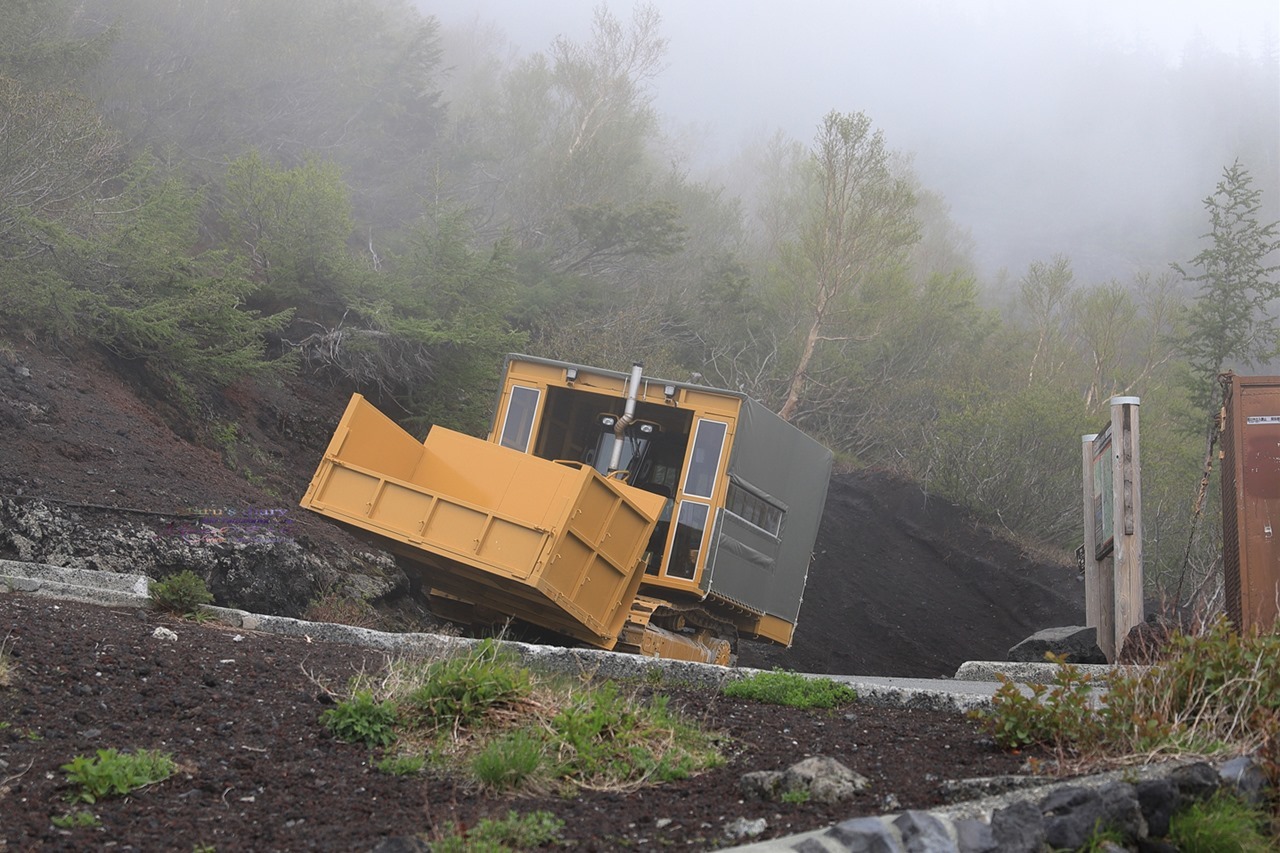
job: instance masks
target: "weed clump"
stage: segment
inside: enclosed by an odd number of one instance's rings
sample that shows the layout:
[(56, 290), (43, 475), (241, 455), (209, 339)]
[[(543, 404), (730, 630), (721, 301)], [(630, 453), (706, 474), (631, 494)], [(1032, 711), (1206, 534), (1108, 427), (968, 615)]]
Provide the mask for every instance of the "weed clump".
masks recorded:
[(564, 823), (549, 812), (537, 811), (523, 816), (511, 810), (504, 819), (484, 819), (468, 830), (462, 831), (454, 824), (449, 825), (446, 836), (432, 841), (430, 849), (436, 853), (504, 853), (508, 851), (540, 848), (558, 839)]
[(398, 715), (392, 703), (385, 701), (376, 701), (369, 690), (361, 690), (321, 714), (321, 721), (336, 738), (351, 743), (364, 743), (372, 747), (386, 747), (396, 740), (395, 727), (398, 721)]
[(96, 815), (89, 811), (67, 812), (62, 815), (51, 816), (50, 822), (55, 828), (64, 829), (89, 828), (100, 826), (101, 822)]
[(808, 678), (796, 673), (774, 671), (755, 675), (726, 684), (722, 691), (727, 696), (798, 708), (833, 708), (855, 701), (857, 697), (856, 691), (846, 685), (829, 678)]
[(9, 646), (10, 636), (6, 636), (5, 640), (0, 643), (0, 689), (4, 689), (12, 686), (14, 679), (14, 669), (11, 657), (8, 650)]
[(379, 613), (368, 601), (349, 597), (331, 588), (309, 602), (302, 616), (305, 621), (331, 623), (373, 629), (379, 628), (382, 623)]
[(398, 756), (375, 762), (383, 772), (398, 772), (409, 755), (423, 756), (436, 770), (466, 774), (481, 785), (500, 790), (560, 791), (568, 794), (578, 789), (629, 790), (650, 783), (684, 778), (721, 762), (714, 737), (670, 711), (664, 696), (643, 701), (610, 683), (594, 686), (537, 678), (490, 639), (459, 655), (429, 662), (402, 660), (391, 662), (378, 680), (364, 674), (352, 684), (350, 697), (322, 714), (322, 722), (338, 737), (379, 749), (396, 742)]
[(77, 756), (69, 763), (61, 766), (68, 782), (80, 789), (72, 798), (90, 805), (107, 796), (122, 796), (132, 791), (166, 779), (174, 772), (176, 766), (170, 754), (145, 749), (132, 753), (121, 753), (114, 749), (97, 750), (96, 757)]
[(511, 705), (529, 694), (531, 687), (530, 673), (499, 653), (499, 647), (493, 639), (487, 639), (480, 642), (470, 653), (430, 664), (422, 674), (418, 684), (405, 695), (403, 702), (407, 714), (417, 725), (430, 729), (445, 729), (469, 726), (477, 722), (493, 708)]

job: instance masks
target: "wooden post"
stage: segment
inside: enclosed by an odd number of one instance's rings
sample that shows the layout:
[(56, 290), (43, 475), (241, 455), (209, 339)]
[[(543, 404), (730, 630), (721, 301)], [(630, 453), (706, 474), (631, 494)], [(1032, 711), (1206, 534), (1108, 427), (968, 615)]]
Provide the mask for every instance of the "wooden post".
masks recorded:
[(1115, 545), (1113, 500), (1114, 463), (1112, 449), (1115, 443), (1112, 430), (1109, 424), (1104, 431), (1089, 438), (1083, 449), (1083, 463), (1086, 467), (1084, 500), (1086, 535), (1085, 558), (1087, 627), (1094, 627), (1097, 644), (1108, 660), (1113, 662), (1116, 658), (1116, 626), (1114, 552)]
[(1102, 645), (1101, 624), (1102, 605), (1099, 587), (1099, 563), (1096, 557), (1097, 545), (1096, 541), (1094, 495), (1094, 441), (1098, 438), (1097, 434), (1082, 435), (1082, 463), (1084, 539), (1082, 559), (1084, 575), (1086, 626), (1097, 630), (1100, 646), (1105, 654), (1106, 650)]
[(1139, 397), (1117, 397), (1111, 399), (1111, 423), (1113, 471), (1113, 512), (1114, 549), (1112, 553), (1114, 594), (1113, 605), (1114, 622), (1113, 653), (1107, 656), (1112, 660), (1122, 651), (1124, 642), (1130, 630), (1144, 621), (1143, 562), (1140, 459), (1139, 448)]

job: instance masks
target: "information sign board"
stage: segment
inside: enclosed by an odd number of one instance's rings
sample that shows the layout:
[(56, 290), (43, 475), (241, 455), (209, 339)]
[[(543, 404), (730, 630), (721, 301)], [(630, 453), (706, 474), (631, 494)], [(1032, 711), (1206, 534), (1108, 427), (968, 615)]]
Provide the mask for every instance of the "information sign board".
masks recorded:
[(1114, 549), (1114, 509), (1112, 439), (1111, 428), (1109, 426), (1094, 439), (1092, 455), (1093, 477), (1093, 513), (1095, 553), (1094, 558), (1099, 561)]

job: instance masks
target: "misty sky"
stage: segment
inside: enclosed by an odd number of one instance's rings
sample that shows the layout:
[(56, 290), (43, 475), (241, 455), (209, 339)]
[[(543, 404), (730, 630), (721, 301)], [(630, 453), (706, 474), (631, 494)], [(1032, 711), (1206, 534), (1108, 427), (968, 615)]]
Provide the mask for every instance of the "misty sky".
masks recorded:
[[(727, 163), (744, 144), (779, 129), (807, 143), (829, 110), (866, 112), (894, 149), (909, 153), (925, 186), (944, 195), (957, 222), (971, 231), (981, 272), (989, 276), (1003, 266), (1018, 276), (1030, 262), (1064, 251), (1084, 278), (1124, 278), (1137, 267), (1188, 259), (1185, 234), (1205, 231), (1202, 219), (1189, 224), (1232, 156), (1231, 141), (1194, 139), (1152, 100), (1184, 96), (1158, 89), (1161, 70), (1204, 51), (1267, 61), (1280, 79), (1280, 3), (1275, 0), (866, 0), (655, 0), (669, 44), (667, 69), (655, 85), (655, 107), (674, 129), (699, 140), (695, 163)], [(597, 0), (467, 0), (461, 3), (417, 0), (422, 9), (454, 27), (476, 19), (497, 23), (520, 52), (544, 51), (557, 35), (585, 40)], [(608, 0), (607, 7), (625, 22), (636, 0)], [(1262, 187), (1274, 211), (1280, 187)], [(1280, 102), (1261, 106), (1280, 114)]]

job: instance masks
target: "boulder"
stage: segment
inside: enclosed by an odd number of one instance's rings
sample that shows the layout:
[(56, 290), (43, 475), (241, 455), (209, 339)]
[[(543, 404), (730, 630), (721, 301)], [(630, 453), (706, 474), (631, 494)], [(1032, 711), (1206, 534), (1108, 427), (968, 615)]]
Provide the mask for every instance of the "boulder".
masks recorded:
[(1023, 640), (1008, 651), (1008, 660), (1018, 662), (1045, 662), (1047, 652), (1064, 657), (1067, 663), (1082, 664), (1107, 664), (1107, 659), (1097, 644), (1096, 629), (1091, 627), (1069, 626), (1044, 629)]
[(745, 797), (776, 801), (786, 794), (803, 794), (815, 802), (833, 803), (848, 799), (869, 785), (869, 781), (837, 760), (823, 756), (814, 756), (798, 762), (784, 771), (755, 771), (743, 775), (740, 780), (740, 787)]

